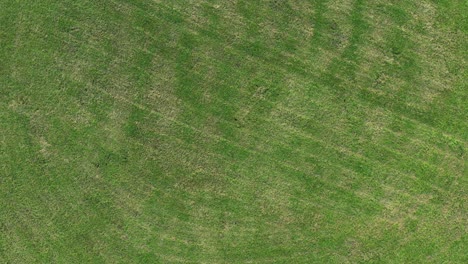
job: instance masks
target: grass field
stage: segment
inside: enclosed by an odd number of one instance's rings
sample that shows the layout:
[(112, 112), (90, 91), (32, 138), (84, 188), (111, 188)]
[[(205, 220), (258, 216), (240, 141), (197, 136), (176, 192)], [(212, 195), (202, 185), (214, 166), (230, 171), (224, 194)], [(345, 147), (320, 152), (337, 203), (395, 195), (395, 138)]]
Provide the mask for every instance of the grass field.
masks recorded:
[(383, 1), (345, 0), (231, 0), (134, 0), (22, 1), (0, 0), (0, 263), (440, 263), (468, 263), (468, 184), (467, 161), (468, 131), (468, 2), (464, 0)]

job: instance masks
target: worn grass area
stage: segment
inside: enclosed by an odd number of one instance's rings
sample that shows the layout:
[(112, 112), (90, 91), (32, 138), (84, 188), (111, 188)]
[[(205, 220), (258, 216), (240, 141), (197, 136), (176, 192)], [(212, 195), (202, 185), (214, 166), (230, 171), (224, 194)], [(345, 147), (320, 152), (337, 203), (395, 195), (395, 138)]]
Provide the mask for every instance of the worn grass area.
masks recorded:
[(0, 0), (0, 263), (412, 263), (466, 263), (468, 259), (468, 199), (467, 195), (468, 89), (467, 59), (468, 7), (466, 1), (261, 0), (257, 1), (175, 0), (16, 1)]

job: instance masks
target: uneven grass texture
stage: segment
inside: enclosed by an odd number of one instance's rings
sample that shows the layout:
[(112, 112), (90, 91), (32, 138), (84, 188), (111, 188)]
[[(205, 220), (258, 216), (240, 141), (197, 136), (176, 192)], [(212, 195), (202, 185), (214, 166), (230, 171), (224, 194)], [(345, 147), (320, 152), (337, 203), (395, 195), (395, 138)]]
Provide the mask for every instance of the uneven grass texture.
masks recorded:
[(468, 194), (467, 156), (468, 132), (468, 3), (463, 0), (367, 0), (228, 0), (96, 0), (24, 1), (0, 0), (0, 263), (468, 263)]

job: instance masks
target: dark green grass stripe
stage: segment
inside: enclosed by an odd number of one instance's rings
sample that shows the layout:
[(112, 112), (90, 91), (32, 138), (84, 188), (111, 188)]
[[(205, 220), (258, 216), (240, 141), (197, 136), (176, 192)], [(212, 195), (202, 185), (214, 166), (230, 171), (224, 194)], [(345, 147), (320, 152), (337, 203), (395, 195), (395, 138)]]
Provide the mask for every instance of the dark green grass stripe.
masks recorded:
[[(352, 89), (355, 87), (349, 87), (348, 83), (354, 79), (356, 74), (357, 62), (359, 59), (356, 53), (363, 40), (363, 35), (368, 31), (369, 27), (368, 23), (363, 19), (364, 1), (358, 0), (355, 3), (349, 19), (351, 20), (352, 26), (351, 36), (350, 36), (348, 45), (338, 58), (335, 58), (329, 67), (320, 78), (324, 84), (331, 86), (333, 89), (337, 89), (338, 95), (336, 96), (345, 97), (349, 96), (353, 93)], [(347, 80), (344, 84), (342, 80)]]
[(317, 53), (318, 49), (323, 38), (324, 33), (326, 24), (326, 18), (324, 15), (326, 12), (326, 5), (327, 1), (316, 1), (318, 0), (314, 1), (316, 9), (315, 8), (314, 27), (314, 35), (311, 42), (311, 48), (312, 54), (313, 54)]

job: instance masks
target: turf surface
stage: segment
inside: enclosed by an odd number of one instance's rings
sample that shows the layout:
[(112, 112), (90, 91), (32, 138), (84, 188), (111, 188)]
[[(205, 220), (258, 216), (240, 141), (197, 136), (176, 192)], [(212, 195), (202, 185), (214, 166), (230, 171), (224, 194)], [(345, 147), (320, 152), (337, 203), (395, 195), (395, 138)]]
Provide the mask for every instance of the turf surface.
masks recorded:
[(468, 263), (468, 195), (467, 162), (468, 122), (468, 5), (466, 1), (262, 0), (254, 1), (178, 0), (0, 1), (0, 263)]

